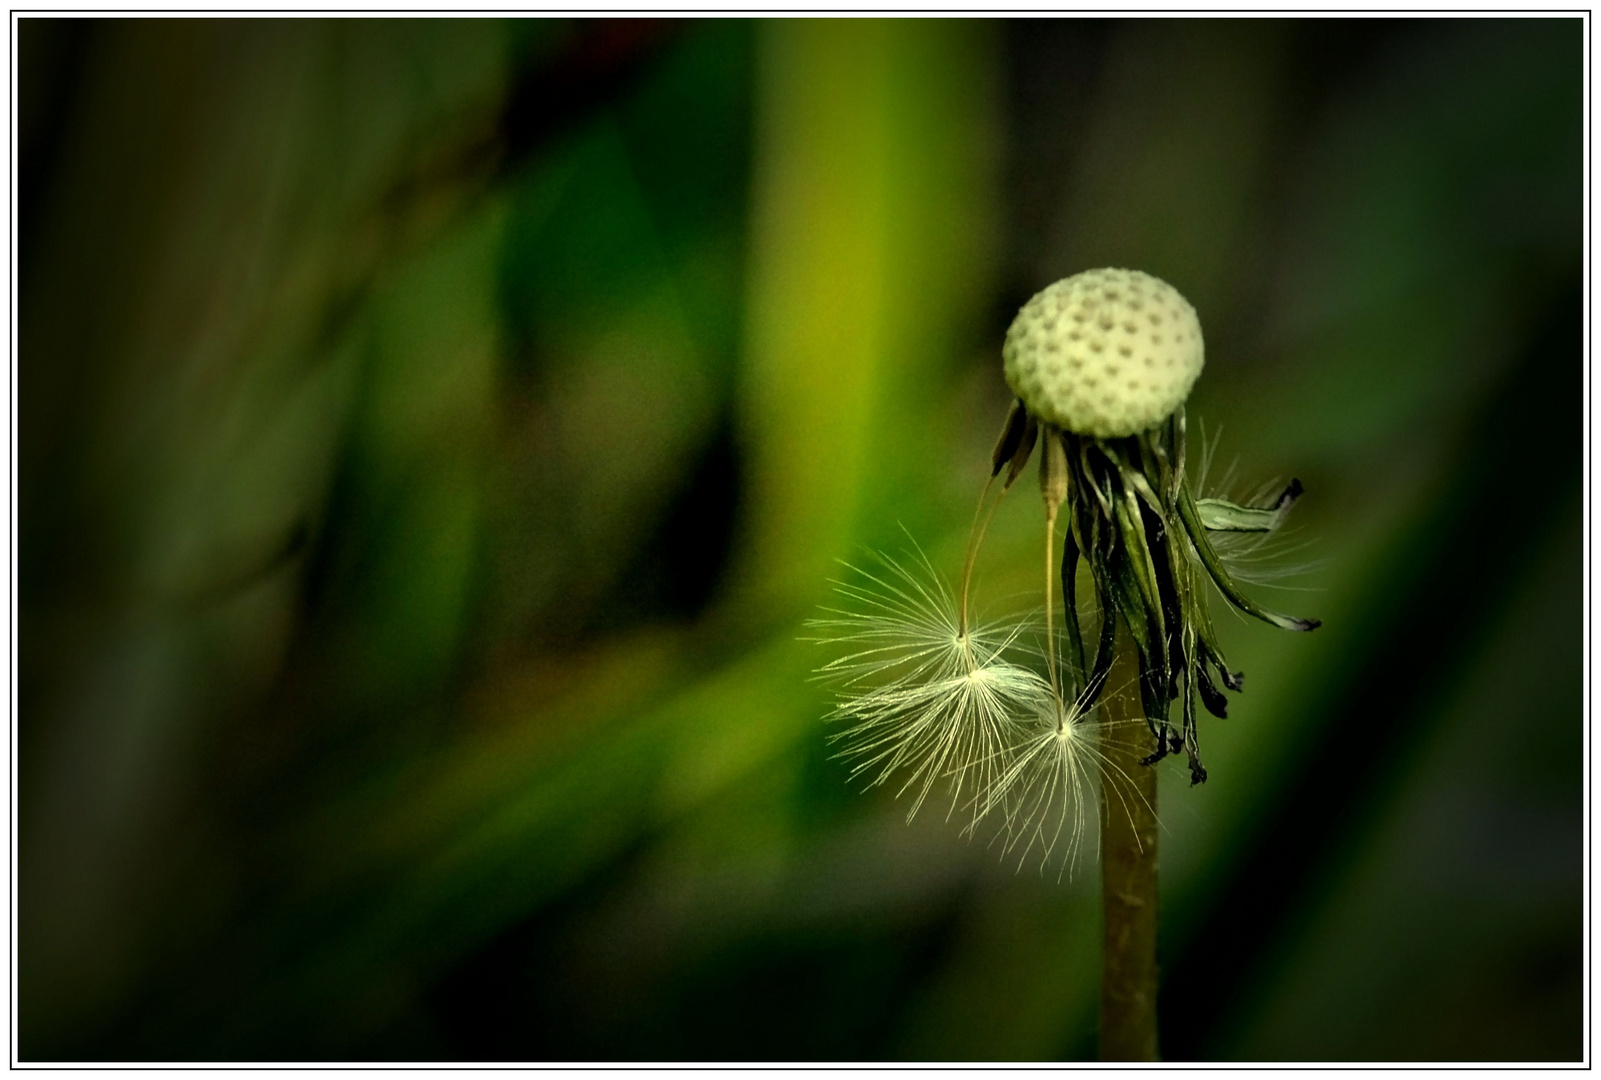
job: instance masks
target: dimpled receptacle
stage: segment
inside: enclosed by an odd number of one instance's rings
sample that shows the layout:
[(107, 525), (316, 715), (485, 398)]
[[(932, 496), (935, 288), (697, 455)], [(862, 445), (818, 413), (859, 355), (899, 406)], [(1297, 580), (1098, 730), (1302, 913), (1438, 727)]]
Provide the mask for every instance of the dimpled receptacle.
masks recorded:
[(1028, 300), (1011, 324), (1002, 351), (1008, 384), (1033, 417), (1077, 434), (1106, 438), (1124, 437), (1156, 427), (1184, 402), (1203, 366), (1203, 339), (1195, 310), (1172, 286), (1141, 271), (1108, 268), (1085, 271), (1052, 284)]

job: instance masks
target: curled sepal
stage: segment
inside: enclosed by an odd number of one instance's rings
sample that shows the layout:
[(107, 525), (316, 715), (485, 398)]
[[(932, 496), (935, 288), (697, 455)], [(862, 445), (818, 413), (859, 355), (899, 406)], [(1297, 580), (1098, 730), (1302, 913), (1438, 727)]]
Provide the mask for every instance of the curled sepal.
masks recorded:
[(1161, 592), (1152, 560), (1144, 523), (1133, 493), (1125, 489), (1122, 499), (1114, 506), (1122, 545), (1128, 561), (1132, 579), (1147, 616), (1155, 642), (1165, 641), (1166, 637), (1161, 600)]
[(1216, 669), (1220, 680), (1228, 690), (1238, 693), (1243, 691), (1244, 673), (1230, 671), (1217, 647), (1203, 635), (1200, 642), (1201, 662), (1209, 664)]
[(1206, 782), (1207, 772), (1200, 758), (1194, 704), (1195, 693), (1193, 693), (1194, 669), (1187, 669), (1185, 676), (1185, 691), (1182, 696), (1183, 720), (1183, 747), (1186, 751), (1192, 786)]
[(1070, 527), (1064, 530), (1061, 581), (1063, 593), (1065, 619), (1069, 642), (1069, 653), (1070, 687), (1075, 698), (1086, 686), (1085, 654), (1082, 633), (1078, 617), (1076, 579), (1080, 553), (1076, 535), (1076, 520), (1070, 515)]
[(1209, 498), (1196, 500), (1195, 505), (1202, 525), (1209, 531), (1248, 532), (1271, 532), (1279, 528), (1304, 489), (1298, 479), (1292, 479), (1291, 483), (1280, 495), (1271, 507), (1245, 507), (1221, 499)]
[(1085, 680), (1089, 696), (1087, 704), (1095, 702), (1110, 672), (1115, 653), (1116, 641), (1117, 608), (1113, 599), (1111, 576), (1107, 563), (1110, 552), (1100, 519), (1091, 519), (1090, 545), (1084, 554), (1091, 566), (1096, 604), (1101, 614), (1099, 635), (1093, 668)]
[(1020, 400), (1014, 399), (992, 454), (992, 477), (998, 475), (1003, 467), (1012, 461), (1022, 441), (1024, 431), (1029, 419), (1026, 409)]
[(1178, 506), (1179, 513), (1196, 551), (1212, 579), (1227, 600), (1245, 613), (1284, 629), (1309, 632), (1321, 625), (1320, 621), (1294, 618), (1273, 612), (1257, 604), (1243, 593), (1226, 570), (1211, 543), (1194, 501), (1187, 491), (1181, 491)]
[(1227, 699), (1212, 682), (1204, 666), (1198, 664), (1195, 670), (1196, 685), (1203, 703), (1210, 713), (1219, 718), (1227, 718)]
[(1184, 409), (1181, 405), (1169, 419), (1167, 426), (1168, 440), (1170, 444), (1169, 452), (1172, 465), (1171, 471), (1168, 475), (1168, 487), (1165, 492), (1169, 502), (1176, 502), (1185, 482), (1184, 466), (1186, 450), (1186, 417)]
[(1026, 466), (1038, 436), (1039, 427), (1033, 416), (1026, 416), (1013, 453), (1010, 460), (1010, 467), (1003, 485), (1003, 490), (1009, 489)]

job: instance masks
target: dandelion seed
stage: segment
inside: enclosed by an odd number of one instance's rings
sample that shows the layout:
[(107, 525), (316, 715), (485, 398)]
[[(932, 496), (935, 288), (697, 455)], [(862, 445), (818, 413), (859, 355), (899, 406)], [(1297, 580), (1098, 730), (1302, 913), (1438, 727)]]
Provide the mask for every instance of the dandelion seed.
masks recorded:
[(1087, 848), (1086, 837), (1093, 834), (1099, 812), (1122, 814), (1132, 821), (1136, 804), (1151, 810), (1135, 783), (1109, 752), (1116, 746), (1132, 746), (1131, 732), (1144, 730), (1143, 722), (1110, 720), (1104, 710), (1084, 708), (1101, 688), (1092, 684), (1071, 702), (1055, 696), (1045, 702), (1010, 758), (1009, 764), (989, 793), (986, 811), (995, 810), (1003, 820), (994, 841), (999, 843), (1003, 858), (1015, 859), (1018, 870), (1037, 859), (1041, 872), (1054, 863), (1058, 868), (1057, 878), (1072, 877)]
[(851, 768), (852, 777), (866, 780), (869, 787), (895, 783), (897, 796), (910, 795), (909, 821), (938, 786), (949, 792), (951, 815), (959, 809), (982, 813), (1008, 763), (1021, 718), (1035, 713), (1050, 690), (1043, 678), (1013, 658), (1024, 655), (1019, 640), (1028, 623), (983, 623), (965, 617), (960, 603), (923, 556), (911, 566), (881, 555), (879, 574), (857, 568), (835, 586), (843, 604), (808, 622), (818, 640), (851, 650), (820, 668), (817, 675), (836, 686), (839, 700), (829, 719), (844, 726), (830, 738)]
[[(1042, 872), (1054, 863), (1058, 868), (1057, 878), (1072, 877), (1088, 847), (1085, 839), (1095, 835), (1099, 812), (1119, 814), (1133, 820), (1135, 805), (1146, 802), (1131, 778), (1109, 757), (1108, 742), (1129, 742), (1130, 729), (1145, 730), (1141, 721), (1101, 722), (1099, 710), (1064, 726), (1042, 725), (1018, 749), (995, 791), (1003, 820), (1003, 856), (1015, 860), (1019, 870), (1036, 859)], [(1112, 797), (1110, 805), (1101, 806), (1109, 791)]]

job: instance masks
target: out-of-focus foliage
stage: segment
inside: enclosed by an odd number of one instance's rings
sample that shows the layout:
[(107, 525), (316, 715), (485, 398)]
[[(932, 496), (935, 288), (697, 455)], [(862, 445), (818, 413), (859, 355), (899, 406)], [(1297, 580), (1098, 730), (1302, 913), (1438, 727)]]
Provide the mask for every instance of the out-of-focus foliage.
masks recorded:
[[(1579, 1059), (1582, 1033), (1581, 388), (1582, 24), (1578, 19), (1096, 22), (23, 21), (19, 41), (18, 1053), (25, 1059), (1049, 1059), (1092, 1054), (1099, 929), (1091, 881), (1018, 870), (931, 813), (909, 826), (888, 792), (855, 793), (824, 741), (818, 648), (798, 639), (841, 559), (916, 543), (954, 575), (1005, 400), (998, 342), (1017, 305), (1049, 281), (1094, 265), (1136, 266), (1173, 282), (1201, 311), (1209, 362), (1190, 404), (1240, 491), (1297, 474), (1295, 610), (1325, 621), (1311, 637), (1223, 619), (1247, 692), (1204, 732), (1211, 782), (1191, 790), (1179, 765), (1162, 774), (1163, 1053), (1171, 1059)], [(980, 588), (1002, 610), (1035, 584), (1041, 514), (1026, 493), (1003, 507), (981, 561)]]

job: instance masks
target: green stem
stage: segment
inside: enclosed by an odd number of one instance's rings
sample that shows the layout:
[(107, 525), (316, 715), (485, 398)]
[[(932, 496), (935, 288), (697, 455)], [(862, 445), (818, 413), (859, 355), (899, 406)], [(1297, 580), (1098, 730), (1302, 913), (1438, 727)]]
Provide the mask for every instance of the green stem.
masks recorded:
[(1157, 1057), (1157, 873), (1156, 770), (1139, 764), (1156, 746), (1145, 723), (1139, 697), (1138, 654), (1126, 631), (1119, 628), (1116, 655), (1102, 703), (1101, 751), (1105, 758), (1101, 804), (1101, 851), (1104, 937), (1098, 1056), (1104, 1061), (1156, 1061)]

